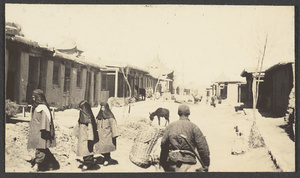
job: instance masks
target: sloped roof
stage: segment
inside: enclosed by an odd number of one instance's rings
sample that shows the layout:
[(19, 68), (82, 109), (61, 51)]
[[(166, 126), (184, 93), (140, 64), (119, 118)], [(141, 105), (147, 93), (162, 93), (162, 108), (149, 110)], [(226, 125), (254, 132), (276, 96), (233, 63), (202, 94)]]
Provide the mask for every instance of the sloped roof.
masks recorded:
[(282, 66), (289, 65), (287, 64), (292, 64), (295, 62), (293, 61), (282, 61), (268, 68), (266, 71), (267, 72), (274, 70)]
[(233, 76), (230, 78), (223, 73), (225, 72), (223, 72), (212, 82), (215, 83), (226, 83), (224, 82), (229, 83), (242, 83), (244, 82), (243, 79), (236, 76)]
[[(241, 76), (244, 77), (245, 77), (250, 74), (254, 75), (256, 71), (256, 67), (250, 67), (246, 68), (242, 71)], [(263, 66), (261, 71), (261, 75), (264, 75), (265, 72), (266, 70), (268, 68)]]
[(214, 83), (222, 82), (226, 82), (231, 80), (224, 74), (224, 73), (223, 71), (214, 81)]
[(61, 52), (72, 55), (72, 54), (76, 54), (78, 57), (83, 51), (79, 49), (78, 48), (76, 44), (74, 47), (67, 49), (56, 49), (59, 50)]
[(150, 72), (147, 69), (140, 67), (135, 66), (127, 63), (125, 62), (108, 61), (103, 61), (103, 64), (104, 62), (105, 66), (110, 67), (116, 67), (118, 68), (122, 67), (127, 68), (125, 67), (132, 69), (140, 71), (148, 74)]
[(35, 41), (33, 41), (29, 39), (22, 36), (17, 36), (19, 35), (12, 36), (6, 35), (6, 40), (23, 44), (36, 48), (38, 48), (49, 51), (53, 51), (53, 48), (45, 46), (46, 45), (42, 45)]
[(162, 75), (167, 75), (173, 72), (173, 70), (168, 69), (166, 65), (160, 60), (158, 56), (152, 60), (146, 65), (146, 69), (149, 71), (150, 75), (156, 78), (157, 78)]

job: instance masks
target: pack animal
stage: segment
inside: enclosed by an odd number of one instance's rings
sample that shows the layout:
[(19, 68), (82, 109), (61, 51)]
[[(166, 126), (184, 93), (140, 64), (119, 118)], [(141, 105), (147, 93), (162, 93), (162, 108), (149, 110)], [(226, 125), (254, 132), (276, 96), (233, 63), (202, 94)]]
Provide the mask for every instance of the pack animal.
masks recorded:
[(146, 96), (146, 90), (144, 88), (140, 88), (136, 85), (135, 84), (135, 89), (137, 93), (137, 98), (138, 100), (141, 96), (141, 100), (145, 100)]
[(164, 117), (166, 121), (165, 124), (166, 127), (167, 123), (169, 124), (169, 110), (165, 108), (158, 108), (155, 112), (151, 113), (149, 113), (150, 115), (149, 117), (151, 121), (153, 121), (155, 116), (157, 116), (158, 120), (158, 125), (160, 125), (160, 117)]

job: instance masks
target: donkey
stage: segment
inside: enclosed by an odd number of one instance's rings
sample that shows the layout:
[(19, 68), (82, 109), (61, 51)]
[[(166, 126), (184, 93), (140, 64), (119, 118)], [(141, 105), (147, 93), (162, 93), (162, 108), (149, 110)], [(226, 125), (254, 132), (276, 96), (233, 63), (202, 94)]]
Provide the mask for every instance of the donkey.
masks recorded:
[(149, 111), (150, 116), (149, 117), (151, 121), (153, 121), (155, 116), (157, 116), (158, 120), (158, 125), (160, 125), (160, 117), (164, 117), (166, 121), (165, 124), (166, 127), (167, 123), (169, 124), (169, 110), (164, 108), (158, 108), (155, 112), (151, 113)]

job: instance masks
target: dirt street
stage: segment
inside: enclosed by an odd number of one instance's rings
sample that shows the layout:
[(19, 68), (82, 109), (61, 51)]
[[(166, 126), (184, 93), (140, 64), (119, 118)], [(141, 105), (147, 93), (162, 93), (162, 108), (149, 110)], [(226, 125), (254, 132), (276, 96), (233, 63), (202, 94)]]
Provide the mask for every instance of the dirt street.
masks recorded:
[[(250, 131), (251, 122), (251, 117), (239, 112), (235, 112), (233, 106), (223, 105), (219, 105), (215, 108), (204, 103), (196, 105), (190, 105), (191, 111), (190, 120), (198, 125), (207, 139), (211, 153), (211, 165), (209, 169), (210, 172), (278, 172), (282, 170), (277, 169), (272, 161), (267, 149), (265, 147), (253, 149), (247, 148), (247, 138)], [(128, 107), (112, 108), (112, 111), (115, 115), (121, 136), (117, 140), (117, 150), (110, 155), (115, 160), (113, 165), (106, 166), (100, 165), (100, 169), (86, 172), (157, 172), (162, 171), (154, 166), (146, 169), (135, 166), (129, 159), (129, 153), (133, 144), (133, 141), (137, 130), (128, 129), (128, 123), (133, 123), (139, 119), (144, 118), (145, 122), (149, 120), (149, 112), (152, 112), (159, 107), (164, 107), (170, 109), (170, 123), (178, 119), (177, 110), (179, 104), (171, 101), (157, 101), (149, 100), (133, 104), (130, 115), (127, 115)], [(58, 142), (57, 147), (51, 150), (61, 164), (61, 169), (51, 172), (82, 172), (78, 167), (79, 162), (76, 161), (76, 140), (72, 133), (72, 128), (76, 123), (78, 119), (78, 110), (74, 109), (62, 111), (56, 113), (55, 121), (57, 132)], [(6, 138), (5, 153), (6, 172), (36, 172), (26, 160), (33, 156), (34, 152), (26, 150), (28, 126), (28, 122), (20, 122), (16, 123), (6, 123)], [(240, 136), (236, 135), (234, 126), (238, 126), (239, 130)], [(100, 108), (93, 108), (94, 113), (96, 116)], [(232, 154), (232, 152), (239, 152), (241, 149), (245, 152), (241, 154)], [(157, 125), (157, 118), (155, 118), (152, 124)], [(164, 118), (161, 118), (161, 125), (165, 124)], [(14, 119), (21, 119), (20, 115)], [(102, 155), (94, 155), (98, 157)], [(29, 117), (24, 119), (29, 120)]]

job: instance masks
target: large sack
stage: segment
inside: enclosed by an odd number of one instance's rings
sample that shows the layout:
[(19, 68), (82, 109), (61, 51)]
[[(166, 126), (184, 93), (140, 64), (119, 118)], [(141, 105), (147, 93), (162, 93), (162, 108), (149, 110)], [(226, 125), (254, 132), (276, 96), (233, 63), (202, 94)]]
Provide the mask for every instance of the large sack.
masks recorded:
[(164, 130), (165, 129), (161, 127), (157, 127), (149, 126), (149, 125), (138, 131), (136, 139), (135, 137), (134, 143), (131, 150), (129, 155), (129, 159), (135, 164), (140, 167), (145, 168), (149, 168), (147, 167), (151, 166), (152, 161), (150, 155), (151, 152), (154, 146), (157, 142), (158, 138), (162, 137)]

